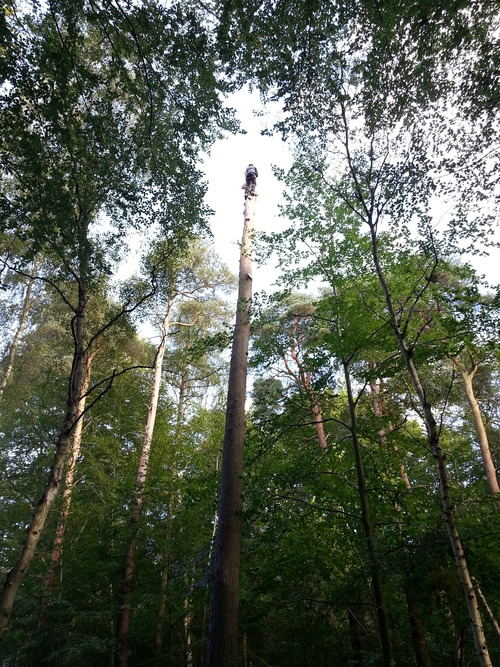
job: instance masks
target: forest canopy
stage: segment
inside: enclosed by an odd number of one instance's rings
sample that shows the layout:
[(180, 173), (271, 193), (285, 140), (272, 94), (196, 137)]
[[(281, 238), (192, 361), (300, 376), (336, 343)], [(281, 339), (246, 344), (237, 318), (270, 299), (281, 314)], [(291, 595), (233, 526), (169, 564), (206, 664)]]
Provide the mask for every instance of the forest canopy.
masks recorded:
[[(495, 665), (500, 661), (500, 511), (499, 287), (478, 272), (478, 257), (498, 253), (500, 20), (495, 2), (264, 0), (242, 3), (237, 0), (51, 0), (39, 3), (11, 1), (0, 6), (0, 317), (2, 321), (0, 383), (1, 536), (0, 661), (6, 665), (150, 665), (226, 667)], [(215, 253), (201, 161), (218, 139), (240, 130), (227, 96), (249, 86), (280, 111), (266, 131), (283, 137), (293, 155), (292, 167), (273, 166), (285, 192), (280, 231), (252, 232), (255, 182), (247, 179), (239, 276), (235, 278)], [(252, 246), (257, 257), (276, 262), (280, 278), (267, 293), (252, 295)], [(131, 238), (141, 238), (140, 252), (130, 254)]]

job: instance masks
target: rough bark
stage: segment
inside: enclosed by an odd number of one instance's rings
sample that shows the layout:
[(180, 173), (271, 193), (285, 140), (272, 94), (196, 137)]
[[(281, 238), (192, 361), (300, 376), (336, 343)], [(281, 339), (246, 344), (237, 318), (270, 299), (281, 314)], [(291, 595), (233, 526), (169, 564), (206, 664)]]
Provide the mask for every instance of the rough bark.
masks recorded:
[[(491, 451), (479, 404), (475, 395), (473, 385), (473, 380), (476, 374), (478, 366), (475, 362), (469, 372), (463, 367), (460, 368), (468, 401), (472, 412), (475, 427), (478, 438), (483, 464), (490, 493), (495, 497), (500, 498), (500, 488), (497, 477), (496, 470)], [(500, 499), (496, 506), (500, 508)]]
[(241, 531), (243, 455), (245, 435), (245, 404), (248, 350), (250, 331), (249, 311), (252, 297), (251, 248), (253, 229), (253, 212), (255, 196), (247, 196), (245, 200), (244, 223), (240, 260), (238, 301), (229, 375), (225, 428), (222, 457), (218, 523), (212, 568), (212, 579), (206, 667), (236, 667), (238, 648), (238, 609)]
[(28, 279), (23, 299), (23, 303), (18, 326), (11, 343), (0, 381), (0, 397), (3, 395), (5, 388), (12, 373), (15, 355), (18, 345), (25, 328), (30, 308), (32, 303), (31, 298), (31, 293), (36, 276), (37, 265), (33, 262), (31, 275)]
[(146, 482), (152, 441), (157, 411), (164, 355), (165, 354), (172, 302), (169, 297), (166, 311), (162, 325), (162, 338), (156, 354), (148, 413), (142, 442), (141, 453), (137, 470), (135, 484), (135, 491), (131, 514), (129, 521), (129, 537), (124, 551), (119, 600), (119, 605), (116, 634), (118, 644), (117, 648), (116, 663), (118, 667), (124, 667), (128, 666), (129, 642), (129, 634), (133, 580), (135, 568), (135, 552), (137, 540), (139, 523), (142, 513), (144, 502), (144, 487)]
[(377, 616), (380, 640), (384, 664), (388, 667), (392, 661), (392, 649), (389, 624), (383, 589), (381, 573), (375, 546), (375, 537), (370, 516), (366, 479), (362, 457), (361, 448), (357, 433), (357, 420), (355, 403), (352, 391), (348, 363), (343, 361), (344, 372), (350, 416), (350, 424), (351, 438), (355, 456), (358, 486), (358, 492), (360, 500), (362, 521), (365, 536), (374, 596), (377, 607)]
[(57, 568), (61, 558), (65, 531), (71, 506), (73, 490), (74, 474), (77, 460), (80, 452), (83, 429), (83, 420), (82, 416), (86, 406), (86, 395), (90, 382), (92, 363), (98, 351), (97, 349), (91, 354), (85, 360), (85, 374), (82, 387), (81, 397), (78, 403), (77, 414), (78, 421), (74, 429), (72, 445), (65, 476), (65, 486), (63, 494), (63, 506), (52, 548), (51, 557), (45, 583), (45, 589), (42, 604), (41, 616), (36, 630), (43, 633), (48, 623), (47, 613), (52, 593), (56, 583)]
[(451, 495), (450, 482), (445, 460), (445, 454), (441, 446), (437, 424), (412, 356), (399, 325), (390, 291), (381, 268), (378, 255), (376, 229), (374, 224), (370, 222), (372, 256), (377, 276), (384, 294), (389, 316), (389, 322), (393, 331), (413, 387), (421, 407), (426, 427), (428, 443), (436, 461), (440, 489), (441, 503), (445, 522), (456, 565), (466, 601), (477, 654), (482, 667), (491, 667), (492, 663), (489, 655), (477, 598), (471, 579), (464, 550), (460, 539), (455, 519), (455, 510)]
[(78, 303), (72, 323), (74, 346), (73, 363), (68, 385), (67, 402), (66, 412), (56, 445), (54, 457), (49, 476), (45, 489), (33, 515), (31, 522), (27, 529), (20, 556), (12, 568), (7, 574), (0, 597), (0, 638), (4, 635), (17, 592), (30, 566), (48, 514), (56, 498), (62, 484), (64, 468), (71, 441), (71, 435), (78, 418), (78, 406), (81, 398), (85, 372), (86, 352), (84, 344), (85, 319), (88, 296), (85, 281), (87, 260), (85, 257), (81, 262), (80, 278), (78, 288)]

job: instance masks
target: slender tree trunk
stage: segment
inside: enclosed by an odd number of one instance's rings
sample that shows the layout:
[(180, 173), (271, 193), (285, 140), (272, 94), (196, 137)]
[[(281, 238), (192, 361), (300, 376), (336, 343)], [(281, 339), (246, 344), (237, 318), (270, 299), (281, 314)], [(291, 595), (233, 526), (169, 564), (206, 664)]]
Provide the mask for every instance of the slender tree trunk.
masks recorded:
[(363, 667), (363, 629), (355, 613), (349, 608), (347, 608), (347, 613), (349, 624), (351, 646), (353, 653), (353, 658), (352, 663), (353, 667)]
[(252, 293), (251, 249), (253, 230), (253, 210), (256, 196), (250, 195), (245, 198), (244, 224), (240, 261), (238, 302), (233, 340), (227, 398), (226, 419), (222, 456), (218, 524), (212, 568), (212, 581), (206, 665), (210, 667), (236, 667), (238, 648), (238, 613), (241, 531), (243, 456), (245, 433), (245, 404), (248, 350), (250, 331), (250, 308)]
[[(155, 639), (155, 654), (157, 658), (161, 655), (165, 620), (165, 616), (167, 601), (167, 590), (171, 558), (172, 520), (174, 508), (175, 482), (177, 475), (177, 469), (175, 459), (172, 465), (172, 486), (169, 498), (167, 521), (165, 531), (165, 548), (162, 560), (162, 574), (160, 584), (160, 602)], [(176, 423), (174, 437), (174, 459), (176, 457), (180, 440), (182, 425), (184, 417), (184, 408), (186, 388), (186, 384), (188, 377), (188, 371), (186, 370), (182, 373), (179, 388), (179, 395), (177, 407)]]
[(406, 598), (414, 652), (418, 667), (432, 667), (429, 656), (423, 626), (421, 620), (421, 614), (417, 597), (414, 590), (412, 582), (408, 577), (405, 581), (405, 596)]
[(29, 311), (31, 307), (31, 292), (36, 276), (37, 266), (36, 262), (33, 262), (30, 276), (27, 283), (23, 299), (23, 303), (20, 317), (18, 327), (11, 343), (0, 381), (0, 398), (3, 394), (12, 372), (15, 355), (18, 345), (25, 328)]
[(360, 443), (357, 434), (357, 420), (355, 404), (352, 391), (348, 363), (343, 361), (344, 372), (350, 415), (350, 428), (355, 457), (358, 483), (358, 491), (360, 499), (362, 520), (365, 535), (373, 589), (377, 610), (377, 617), (384, 664), (388, 667), (392, 661), (392, 650), (387, 612), (383, 591), (382, 580), (375, 545), (375, 538), (370, 517), (367, 488)]
[[(326, 451), (328, 447), (326, 436), (324, 431), (323, 420), (317, 400), (311, 385), (311, 377), (309, 371), (305, 371), (299, 358), (296, 346), (298, 342), (294, 340), (290, 350), (290, 355), (294, 361), (298, 369), (298, 376), (300, 384), (307, 395), (310, 406), (311, 414), (315, 427), (319, 444), (322, 450)], [(283, 359), (288, 372), (294, 377), (294, 374), (289, 366), (285, 354)], [(297, 329), (297, 317), (294, 320), (294, 336)]]
[[(490, 493), (494, 496), (500, 498), (500, 488), (490, 447), (480, 408), (474, 392), (473, 383), (473, 379), (477, 371), (477, 364), (473, 364), (472, 370), (468, 371), (462, 367), (460, 368), (468, 401), (470, 405), (477, 434), (484, 468)], [(500, 499), (496, 506), (500, 508)]]
[(0, 597), (0, 639), (5, 632), (17, 592), (30, 566), (48, 514), (56, 498), (62, 483), (64, 467), (71, 441), (71, 434), (78, 418), (78, 406), (81, 399), (85, 372), (86, 352), (84, 344), (85, 317), (88, 298), (85, 281), (87, 260), (83, 259), (81, 267), (79, 285), (78, 305), (72, 323), (74, 342), (74, 353), (71, 373), (69, 378), (66, 413), (56, 445), (54, 457), (46, 487), (33, 515), (31, 522), (27, 529), (26, 535), (19, 558), (12, 568), (7, 574)]
[(89, 387), (92, 363), (98, 351), (97, 348), (93, 353), (87, 356), (85, 363), (85, 373), (83, 381), (81, 397), (78, 404), (77, 415), (78, 421), (73, 432), (73, 442), (65, 477), (65, 486), (63, 494), (63, 505), (53, 544), (50, 562), (46, 579), (41, 615), (37, 629), (38, 632), (43, 632), (48, 624), (47, 612), (51, 597), (56, 581), (57, 568), (62, 555), (63, 540), (72, 500), (74, 476), (75, 469), (80, 450), (83, 430), (83, 420), (82, 415), (85, 409), (86, 401), (86, 393)]
[(480, 600), (495, 631), (496, 635), (500, 638), (500, 625), (493, 613), (492, 609), (490, 608), (477, 580), (473, 578), (474, 587)]
[(492, 663), (489, 655), (480, 612), (477, 599), (469, 571), (466, 558), (457, 529), (455, 518), (455, 510), (450, 491), (450, 483), (443, 450), (440, 444), (439, 433), (435, 419), (424, 388), (421, 382), (418, 371), (413, 362), (412, 355), (406, 344), (403, 334), (399, 326), (391, 295), (380, 265), (377, 248), (376, 227), (370, 222), (372, 255), (377, 276), (385, 297), (389, 315), (389, 322), (396, 338), (411, 381), (422, 410), (426, 426), (428, 442), (436, 462), (439, 480), (442, 510), (455, 561), (467, 604), (477, 653), (481, 667), (491, 667)]
[[(370, 380), (370, 387), (372, 395), (374, 413), (377, 418), (381, 418), (387, 416), (384, 406), (384, 401), (379, 386), (375, 380)], [(401, 479), (405, 485), (407, 491), (411, 491), (411, 484), (406, 471), (404, 464), (400, 462), (399, 467), (399, 474)], [(381, 445), (385, 445), (387, 442), (387, 431), (382, 427), (378, 432), (378, 439)], [(397, 455), (399, 451), (397, 445), (392, 445), (393, 452)], [(389, 423), (389, 433), (392, 429), (392, 425)]]
[(129, 632), (134, 573), (135, 569), (135, 554), (138, 532), (138, 526), (142, 513), (144, 501), (144, 488), (147, 476), (151, 446), (157, 411), (163, 363), (167, 339), (172, 301), (169, 297), (166, 311), (162, 325), (162, 339), (157, 351), (154, 366), (150, 403), (143, 438), (140, 458), (135, 481), (135, 494), (129, 524), (130, 535), (124, 551), (119, 600), (119, 605), (116, 634), (118, 643), (116, 661), (117, 667), (124, 667), (128, 666), (129, 640)]
[(158, 612), (158, 616), (155, 640), (155, 656), (160, 657), (162, 649), (167, 599), (167, 589), (168, 585), (171, 559), (171, 553), (170, 548), (171, 544), (172, 526), (173, 501), (174, 495), (172, 490), (169, 498), (167, 522), (165, 532), (165, 549), (162, 560), (162, 572), (160, 584), (160, 606)]
[(189, 602), (187, 598), (183, 601), (184, 611), (184, 629), (186, 648), (186, 667), (193, 667), (193, 656), (191, 638), (191, 614), (189, 606)]

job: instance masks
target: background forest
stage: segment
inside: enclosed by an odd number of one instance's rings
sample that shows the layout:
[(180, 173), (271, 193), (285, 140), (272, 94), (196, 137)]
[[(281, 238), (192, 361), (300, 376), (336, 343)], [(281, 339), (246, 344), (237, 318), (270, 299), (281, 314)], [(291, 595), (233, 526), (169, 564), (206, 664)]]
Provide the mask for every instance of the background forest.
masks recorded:
[[(49, 0), (45, 2), (3, 2), (0, 6), (0, 304), (2, 359), (0, 379), (1, 534), (0, 661), (2, 665), (287, 666), (500, 665), (500, 511), (499, 289), (476, 270), (481, 257), (498, 251), (498, 119), (500, 55), (498, 2), (453, 0), (258, 0)], [(284, 231), (256, 234), (254, 255), (280, 267), (276, 291), (256, 295), (251, 304), (250, 376), (245, 425), (243, 509), (219, 507), (219, 487), (228, 379), (237, 280), (214, 253), (200, 161), (217, 139), (241, 129), (225, 99), (248, 84), (282, 109), (269, 131), (283, 136), (295, 158), (289, 171), (274, 167), (284, 189)], [(232, 656), (214, 659), (209, 636), (211, 572), (220, 509), (231, 511), (241, 533), (239, 617), (223, 618), (238, 634)], [(131, 239), (140, 239), (141, 259), (130, 253)]]

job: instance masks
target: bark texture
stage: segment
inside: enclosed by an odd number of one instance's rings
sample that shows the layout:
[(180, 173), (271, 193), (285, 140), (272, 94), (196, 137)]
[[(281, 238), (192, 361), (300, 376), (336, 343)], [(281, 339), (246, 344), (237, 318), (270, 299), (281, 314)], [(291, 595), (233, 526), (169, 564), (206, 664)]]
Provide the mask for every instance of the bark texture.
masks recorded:
[(238, 301), (229, 375), (225, 430), (222, 456), (218, 524), (212, 567), (212, 580), (206, 666), (211, 667), (236, 667), (238, 648), (238, 608), (241, 532), (243, 454), (245, 434), (245, 405), (248, 351), (250, 331), (249, 313), (252, 296), (251, 249), (253, 229), (253, 212), (255, 196), (247, 196), (245, 200), (244, 225), (240, 261)]
[[(72, 432), (78, 418), (78, 408), (82, 395), (87, 354), (84, 342), (85, 321), (86, 309), (88, 298), (85, 281), (82, 277), (79, 281), (78, 303), (72, 323), (74, 346), (73, 362), (68, 387), (66, 413), (56, 445), (54, 457), (46, 487), (38, 504), (26, 532), (26, 536), (18, 560), (7, 574), (0, 597), (0, 638), (4, 635), (17, 592), (30, 566), (47, 517), (60, 489), (63, 479), (64, 467), (70, 446)], [(82, 266), (81, 276), (86, 275), (86, 266)], [(81, 264), (87, 263), (85, 258)]]
[(63, 496), (63, 506), (57, 527), (52, 549), (50, 562), (45, 583), (45, 588), (40, 619), (37, 629), (38, 632), (42, 632), (46, 629), (48, 622), (47, 613), (52, 593), (56, 583), (57, 569), (62, 556), (63, 541), (72, 501), (74, 477), (75, 469), (81, 446), (83, 427), (83, 420), (82, 416), (86, 406), (86, 394), (89, 388), (91, 373), (91, 367), (98, 350), (96, 350), (87, 357), (85, 364), (85, 374), (83, 382), (81, 399), (78, 404), (77, 415), (78, 421), (73, 432), (73, 442), (67, 466)]
[[(478, 438), (483, 464), (490, 493), (495, 497), (500, 498), (500, 488), (497, 477), (496, 470), (491, 451), (485, 426), (483, 422), (481, 411), (473, 387), (473, 380), (476, 374), (478, 366), (475, 362), (469, 371), (462, 367), (460, 368), (468, 401), (472, 412), (475, 427)], [(496, 506), (500, 508), (500, 499)]]

